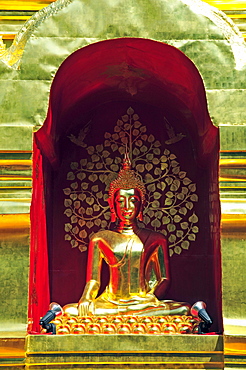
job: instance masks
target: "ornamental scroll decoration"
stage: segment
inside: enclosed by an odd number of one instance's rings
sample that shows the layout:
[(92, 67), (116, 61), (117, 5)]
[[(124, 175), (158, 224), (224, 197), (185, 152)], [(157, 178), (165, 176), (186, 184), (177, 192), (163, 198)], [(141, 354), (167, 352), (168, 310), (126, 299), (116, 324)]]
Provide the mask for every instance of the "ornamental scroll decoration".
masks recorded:
[[(176, 156), (168, 149), (161, 150), (161, 144), (152, 134), (148, 134), (146, 126), (140, 122), (138, 114), (130, 107), (125, 114), (117, 121), (113, 133), (105, 132), (104, 137), (104, 143), (95, 146), (88, 146), (84, 140), (89, 129), (88, 125), (80, 131), (78, 137), (72, 135), (68, 136), (73, 143), (82, 147), (87, 151), (88, 157), (70, 164), (70, 170), (67, 174), (68, 187), (62, 190), (66, 197), (64, 201), (65, 213), (69, 220), (65, 225), (65, 240), (69, 241), (73, 248), (78, 247), (81, 252), (86, 250), (91, 236), (95, 232), (110, 227), (110, 213), (107, 200), (109, 184), (116, 178), (121, 167), (122, 159), (127, 147), (131, 155), (132, 167), (143, 181), (146, 188), (146, 202), (143, 215), (143, 226), (150, 227), (163, 233), (167, 237), (169, 248), (169, 255), (179, 254), (184, 250), (189, 249), (190, 243), (196, 240), (196, 235), (199, 230), (197, 225), (198, 218), (194, 210), (194, 203), (198, 201), (198, 196), (196, 192), (196, 185), (181, 168)], [(185, 136), (179, 133), (179, 141)]]

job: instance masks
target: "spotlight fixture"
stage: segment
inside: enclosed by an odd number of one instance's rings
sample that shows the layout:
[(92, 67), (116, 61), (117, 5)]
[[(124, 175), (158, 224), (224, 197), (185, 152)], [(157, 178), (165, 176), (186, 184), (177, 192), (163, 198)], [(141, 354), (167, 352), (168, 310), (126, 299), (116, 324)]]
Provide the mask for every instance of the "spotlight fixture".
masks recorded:
[(39, 323), (46, 331), (48, 333), (56, 334), (56, 327), (54, 323), (50, 323), (50, 321), (54, 320), (56, 316), (63, 314), (63, 312), (62, 307), (57, 303), (53, 302), (49, 305), (49, 309), (45, 315), (41, 318)]
[(202, 320), (204, 320), (199, 324), (198, 333), (199, 334), (204, 334), (208, 333), (211, 326), (213, 322), (206, 310), (206, 304), (202, 301), (197, 301), (191, 308), (191, 312), (192, 316), (197, 317), (198, 317)]

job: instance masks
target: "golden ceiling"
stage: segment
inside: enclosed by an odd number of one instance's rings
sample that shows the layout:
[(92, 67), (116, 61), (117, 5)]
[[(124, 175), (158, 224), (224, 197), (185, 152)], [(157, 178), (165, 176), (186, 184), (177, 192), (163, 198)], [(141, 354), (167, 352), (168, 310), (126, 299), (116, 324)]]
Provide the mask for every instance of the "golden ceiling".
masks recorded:
[[(23, 24), (28, 19), (37, 11), (55, 1), (53, 0), (0, 0), (0, 40), (2, 36), (2, 40), (9, 46), (18, 31)], [(223, 11), (227, 16), (231, 18), (238, 27), (242, 34), (246, 40), (246, 0), (206, 0), (205, 2)]]

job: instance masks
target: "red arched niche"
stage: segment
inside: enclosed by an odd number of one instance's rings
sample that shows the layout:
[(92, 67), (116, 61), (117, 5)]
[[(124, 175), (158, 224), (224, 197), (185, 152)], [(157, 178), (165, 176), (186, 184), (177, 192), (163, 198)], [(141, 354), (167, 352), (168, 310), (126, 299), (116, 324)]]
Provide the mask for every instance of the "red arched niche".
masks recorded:
[(160, 140), (164, 149), (166, 143), (162, 120), (164, 115), (175, 130), (184, 132), (187, 140), (175, 149), (184, 165), (189, 167), (192, 176), (196, 178), (200, 186), (200, 206), (197, 206), (201, 221), (201, 231), (195, 248), (171, 258), (171, 267), (172, 283), (167, 296), (162, 298), (190, 301), (205, 300), (214, 319), (214, 330), (221, 330), (221, 296), (219, 227), (220, 213), (218, 191), (218, 130), (212, 123), (208, 113), (205, 92), (201, 76), (192, 62), (181, 52), (172, 46), (151, 40), (125, 38), (103, 41), (80, 49), (67, 58), (60, 67), (55, 77), (51, 88), (48, 114), (43, 126), (34, 136), (34, 157), (33, 194), (31, 214), (31, 255), (29, 317), (34, 323), (33, 329), (38, 330), (38, 319), (47, 309), (48, 303), (53, 299), (63, 304), (78, 300), (85, 282), (86, 254), (64, 243), (63, 226), (65, 219), (62, 199), (59, 195), (59, 187), (66, 186), (64, 176), (71, 161), (76, 161), (82, 155), (83, 147), (75, 150), (67, 140), (68, 136), (79, 131), (87, 122), (92, 122), (93, 129), (88, 138), (89, 145), (98, 144), (94, 141), (106, 131), (111, 129), (116, 120), (130, 106), (142, 112), (146, 120), (146, 127), (150, 128)]

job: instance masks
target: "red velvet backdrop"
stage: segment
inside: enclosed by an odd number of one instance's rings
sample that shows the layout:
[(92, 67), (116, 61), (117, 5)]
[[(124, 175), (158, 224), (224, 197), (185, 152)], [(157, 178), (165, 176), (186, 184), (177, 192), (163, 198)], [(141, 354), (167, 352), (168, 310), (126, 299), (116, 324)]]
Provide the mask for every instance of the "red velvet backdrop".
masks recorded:
[[(139, 120), (146, 128), (146, 133), (155, 137), (161, 144), (161, 152), (167, 149), (176, 156), (181, 168), (197, 186), (198, 203), (194, 204), (194, 210), (198, 217), (199, 232), (195, 241), (191, 242), (189, 249), (173, 255), (170, 259), (171, 276), (172, 282), (166, 298), (193, 303), (199, 299), (207, 302), (209, 311), (214, 320), (214, 330), (222, 330), (221, 311), (220, 242), (219, 233), (220, 214), (218, 190), (218, 131), (212, 124), (207, 109), (204, 87), (200, 76), (195, 66), (184, 54), (171, 46), (150, 40), (134, 39), (116, 39), (93, 44), (74, 53), (62, 64), (55, 78), (51, 89), (49, 111), (43, 127), (35, 134), (34, 153), (34, 174), (31, 228), (30, 306), (29, 315), (34, 321), (33, 330), (38, 330), (38, 319), (48, 310), (48, 301), (57, 301), (61, 304), (77, 302), (82, 292), (85, 281), (87, 253), (75, 248), (65, 238), (64, 226), (68, 221), (64, 206), (64, 190), (69, 186), (71, 167), (71, 163), (79, 163), (82, 158), (89, 161), (91, 156), (85, 148), (70, 140), (72, 134), (78, 139), (82, 128), (89, 124), (89, 130), (84, 141), (87, 146), (101, 145), (105, 141), (104, 132), (113, 133), (117, 120), (126, 114), (127, 109), (131, 106), (139, 116)], [(176, 134), (181, 133), (185, 136), (176, 143), (168, 144), (171, 134), (165, 125), (164, 115)], [(45, 202), (41, 208), (41, 196), (45, 195)], [(49, 273), (47, 269), (47, 253), (49, 257)], [(36, 165), (39, 169), (39, 181), (36, 174)], [(41, 299), (35, 301), (33, 292)], [(49, 299), (49, 277), (51, 294)], [(41, 181), (45, 175), (45, 183)], [(105, 193), (105, 187), (100, 189)]]
[(48, 254), (46, 215), (47, 211), (46, 206), (45, 183), (44, 174), (48, 175), (47, 167), (44, 166), (46, 161), (43, 157), (38, 146), (34, 138), (33, 149), (33, 189), (31, 211), (31, 243), (30, 260), (29, 283), (29, 299), (28, 314), (29, 320), (28, 331), (39, 331), (39, 320), (47, 311), (50, 299), (49, 286)]

